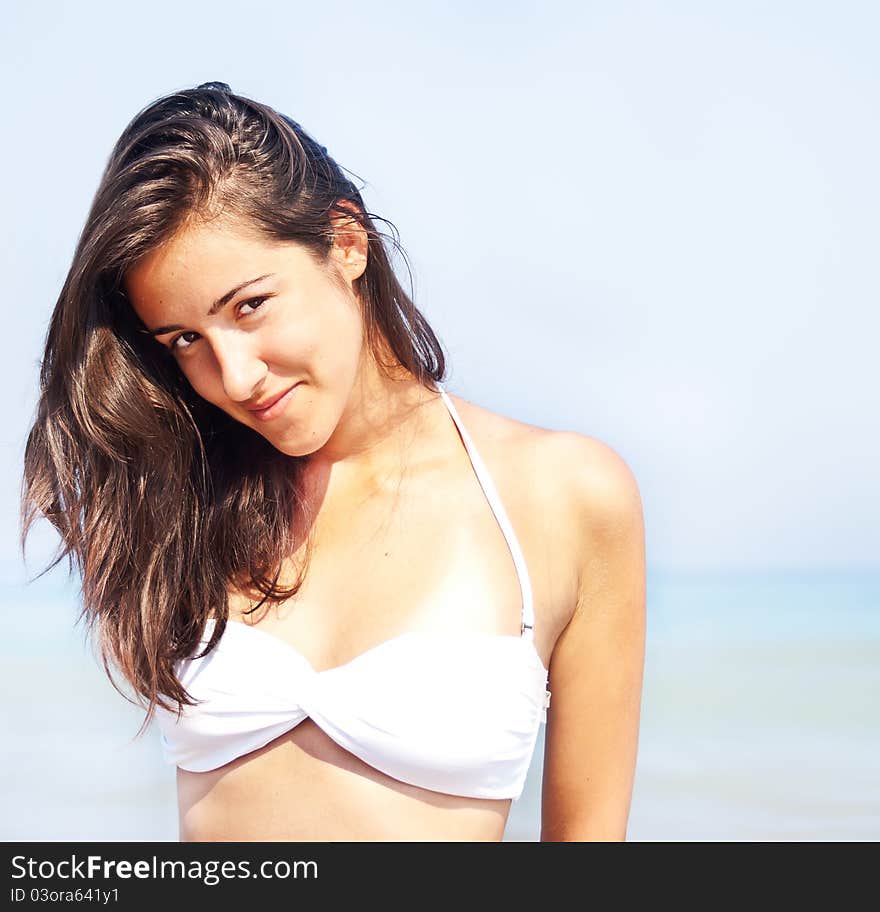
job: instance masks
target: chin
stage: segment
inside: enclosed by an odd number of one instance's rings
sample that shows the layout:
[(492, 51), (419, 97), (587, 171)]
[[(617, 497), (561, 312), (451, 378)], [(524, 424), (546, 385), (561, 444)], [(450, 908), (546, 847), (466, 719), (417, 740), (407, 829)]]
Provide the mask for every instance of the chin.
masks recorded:
[(279, 451), (290, 457), (294, 457), (301, 458), (309, 456), (316, 452), (323, 446), (325, 441), (320, 441), (316, 443), (314, 439), (310, 442), (282, 439), (278, 440), (272, 439), (267, 436), (267, 440)]
[(273, 444), (277, 450), (290, 457), (297, 458), (302, 458), (311, 454), (312, 450), (305, 452), (300, 448), (290, 445), (283, 445)]

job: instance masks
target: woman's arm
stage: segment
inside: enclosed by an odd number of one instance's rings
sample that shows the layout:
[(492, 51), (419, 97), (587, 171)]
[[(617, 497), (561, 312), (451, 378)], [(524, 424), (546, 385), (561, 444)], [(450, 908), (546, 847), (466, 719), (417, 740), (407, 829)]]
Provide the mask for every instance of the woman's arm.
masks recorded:
[(546, 726), (541, 841), (625, 841), (635, 770), (644, 661), (646, 606), (644, 524), (638, 485), (626, 464), (610, 447), (584, 435), (571, 435), (570, 471), (565, 493), (574, 512), (573, 529), (579, 555), (577, 601), (570, 621), (556, 642), (550, 664), (551, 703)]

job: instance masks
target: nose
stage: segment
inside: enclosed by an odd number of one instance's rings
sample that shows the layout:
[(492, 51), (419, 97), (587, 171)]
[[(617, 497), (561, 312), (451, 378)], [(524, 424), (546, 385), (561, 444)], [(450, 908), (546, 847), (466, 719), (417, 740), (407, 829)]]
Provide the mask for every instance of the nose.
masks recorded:
[(226, 395), (235, 402), (242, 402), (253, 398), (268, 372), (267, 364), (259, 357), (248, 337), (240, 333), (231, 333), (226, 337), (221, 337), (215, 340), (212, 346), (219, 369), (221, 381)]

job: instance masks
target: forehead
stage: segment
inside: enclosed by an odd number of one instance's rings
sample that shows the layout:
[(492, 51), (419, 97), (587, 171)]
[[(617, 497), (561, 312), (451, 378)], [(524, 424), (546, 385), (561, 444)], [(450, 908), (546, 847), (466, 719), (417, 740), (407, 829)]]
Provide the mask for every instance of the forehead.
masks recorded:
[(196, 223), (186, 226), (160, 246), (146, 255), (125, 273), (124, 284), (127, 295), (139, 317), (148, 325), (164, 321), (168, 315), (188, 313), (194, 308), (203, 315), (213, 302), (241, 283), (260, 275), (306, 269), (313, 262), (307, 250), (299, 244), (277, 242), (237, 223), (217, 219), (207, 223)]

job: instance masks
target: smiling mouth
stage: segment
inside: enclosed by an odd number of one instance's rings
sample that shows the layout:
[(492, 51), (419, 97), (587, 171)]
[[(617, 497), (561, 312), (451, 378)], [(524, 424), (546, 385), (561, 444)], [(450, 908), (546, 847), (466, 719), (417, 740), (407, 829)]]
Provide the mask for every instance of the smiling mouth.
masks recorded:
[(297, 383), (261, 408), (250, 408), (249, 410), (254, 416), (260, 420), (269, 420), (279, 414), (283, 410), (294, 391), (300, 384)]

